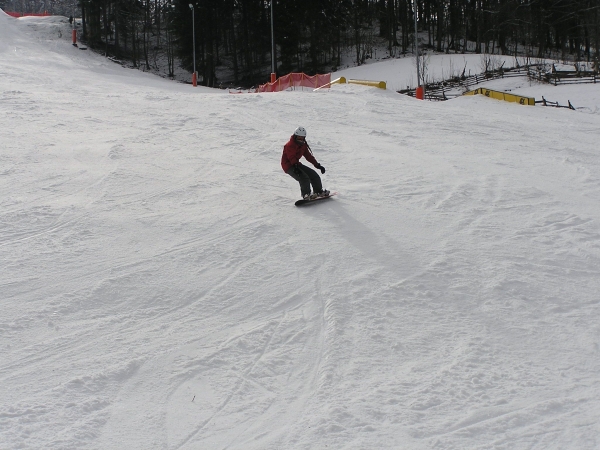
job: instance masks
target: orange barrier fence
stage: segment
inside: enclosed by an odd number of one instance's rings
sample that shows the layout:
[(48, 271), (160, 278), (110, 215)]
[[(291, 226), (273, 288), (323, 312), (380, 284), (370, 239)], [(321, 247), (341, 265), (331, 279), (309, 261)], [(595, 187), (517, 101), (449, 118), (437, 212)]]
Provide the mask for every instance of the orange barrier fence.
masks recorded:
[(330, 83), (331, 79), (331, 74), (318, 74), (313, 76), (309, 76), (303, 73), (291, 73), (277, 79), (273, 82), (264, 84), (259, 86), (256, 92), (277, 92), (285, 90), (292, 87), (305, 87), (315, 89)]

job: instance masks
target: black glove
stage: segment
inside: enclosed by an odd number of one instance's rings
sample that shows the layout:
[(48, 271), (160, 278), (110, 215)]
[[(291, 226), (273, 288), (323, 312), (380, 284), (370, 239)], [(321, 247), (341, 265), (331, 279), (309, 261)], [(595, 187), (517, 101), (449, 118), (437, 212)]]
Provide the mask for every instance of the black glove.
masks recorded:
[(321, 172), (323, 175), (326, 171), (325, 168), (321, 165), (319, 164), (317, 167)]
[(293, 167), (293, 173), (297, 175), (300, 175), (301, 172), (299, 168), (298, 164), (294, 164)]

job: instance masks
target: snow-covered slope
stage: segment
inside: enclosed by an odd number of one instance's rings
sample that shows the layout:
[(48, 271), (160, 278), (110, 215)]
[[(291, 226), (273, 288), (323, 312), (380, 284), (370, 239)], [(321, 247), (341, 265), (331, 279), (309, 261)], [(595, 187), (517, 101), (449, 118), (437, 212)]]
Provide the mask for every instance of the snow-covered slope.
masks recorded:
[[(16, 20), (0, 15), (0, 302), (0, 448), (181, 449), (429, 448), (594, 449), (600, 445), (600, 159), (597, 149), (599, 115), (524, 106), (473, 97), (435, 104), (356, 85), (337, 86), (329, 91), (236, 95), (178, 84), (118, 67), (96, 55), (73, 48), (67, 38), (39, 28), (60, 25), (60, 18)], [(324, 185), (341, 193), (337, 198), (299, 210), (293, 206), (299, 187), (278, 165), (282, 146), (299, 123), (306, 127), (315, 156), (327, 169)], [(584, 86), (590, 97), (597, 95), (597, 86)]]

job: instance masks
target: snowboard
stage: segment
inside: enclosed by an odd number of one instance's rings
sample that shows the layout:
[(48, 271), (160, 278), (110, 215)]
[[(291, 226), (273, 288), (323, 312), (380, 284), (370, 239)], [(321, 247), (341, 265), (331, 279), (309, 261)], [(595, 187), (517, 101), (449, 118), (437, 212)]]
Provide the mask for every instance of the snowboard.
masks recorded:
[(301, 206), (305, 205), (324, 200), (328, 199), (337, 194), (337, 192), (330, 192), (329, 196), (325, 197), (317, 197), (316, 199), (310, 200), (300, 199), (295, 202), (295, 206)]

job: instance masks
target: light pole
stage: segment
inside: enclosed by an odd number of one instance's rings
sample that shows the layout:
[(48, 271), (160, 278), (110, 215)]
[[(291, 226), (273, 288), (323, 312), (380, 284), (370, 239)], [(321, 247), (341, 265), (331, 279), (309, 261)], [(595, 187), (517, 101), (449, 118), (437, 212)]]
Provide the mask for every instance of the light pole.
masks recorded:
[(193, 68), (192, 83), (195, 88), (197, 85), (196, 62), (195, 38), (195, 22), (194, 5), (190, 3), (189, 6), (192, 12), (193, 37)]
[(415, 50), (417, 70), (417, 87), (415, 93), (415, 97), (422, 100), (424, 96), (423, 88), (421, 87), (420, 64), (419, 58), (418, 39), (418, 32), (417, 28), (418, 24), (417, 17), (417, 0), (413, 0), (414, 8), (414, 36)]
[(274, 0), (271, 0), (271, 42), (272, 46), (271, 51), (272, 55), (271, 74), (271, 83), (274, 83), (276, 79), (275, 62), (275, 54), (274, 31), (274, 25), (273, 6)]

